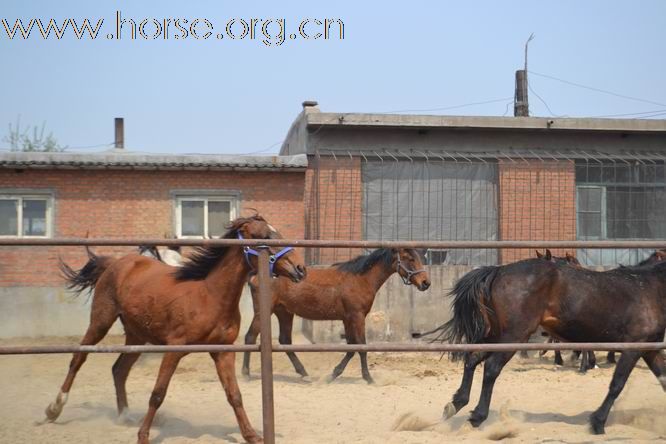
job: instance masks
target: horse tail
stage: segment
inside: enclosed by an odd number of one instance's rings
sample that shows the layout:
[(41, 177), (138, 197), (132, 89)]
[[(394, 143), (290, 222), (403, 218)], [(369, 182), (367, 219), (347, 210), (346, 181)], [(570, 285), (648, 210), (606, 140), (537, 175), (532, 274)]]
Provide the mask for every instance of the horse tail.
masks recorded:
[(73, 291), (78, 294), (86, 290), (93, 290), (98, 280), (102, 274), (108, 267), (111, 264), (112, 258), (105, 256), (98, 256), (89, 249), (87, 247), (88, 261), (80, 270), (75, 270), (60, 259), (60, 268), (62, 275), (66, 282), (66, 288)]
[[(438, 336), (432, 340), (453, 343), (466, 343), (470, 344), (481, 343), (490, 331), (492, 311), (489, 307), (491, 288), (492, 283), (500, 267), (494, 266), (487, 266), (473, 270), (458, 280), (452, 291), (447, 296), (453, 296), (453, 316), (449, 321), (435, 329), (422, 335), (427, 335), (439, 332)], [(453, 352), (450, 357), (454, 360), (462, 358), (467, 352)]]

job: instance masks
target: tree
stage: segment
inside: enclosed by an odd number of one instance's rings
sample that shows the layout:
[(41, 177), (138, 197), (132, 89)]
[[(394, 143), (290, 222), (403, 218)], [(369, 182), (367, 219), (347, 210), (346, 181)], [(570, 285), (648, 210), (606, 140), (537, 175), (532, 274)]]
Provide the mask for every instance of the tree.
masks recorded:
[(4, 142), (8, 143), (11, 151), (38, 152), (57, 152), (64, 151), (66, 147), (59, 144), (51, 132), (45, 135), (45, 122), (42, 123), (41, 127), (35, 126), (28, 126), (22, 130), (20, 124), (20, 117), (14, 127), (10, 122), (9, 127), (8, 135), (3, 138)]

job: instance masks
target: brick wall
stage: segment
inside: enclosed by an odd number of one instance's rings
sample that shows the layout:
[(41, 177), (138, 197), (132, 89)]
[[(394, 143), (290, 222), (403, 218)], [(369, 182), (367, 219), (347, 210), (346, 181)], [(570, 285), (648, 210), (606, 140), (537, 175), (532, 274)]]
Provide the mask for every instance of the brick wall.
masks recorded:
[[(90, 237), (126, 238), (131, 237), (152, 237), (161, 238), (174, 233), (172, 190), (198, 190), (211, 189), (238, 190), (241, 194), (241, 215), (248, 215), (247, 207), (256, 209), (287, 238), (302, 238), (304, 234), (304, 173), (258, 172), (164, 171), (80, 170), (0, 170), (0, 190), (21, 188), (50, 190), (54, 192), (54, 237), (84, 237), (88, 232)], [(80, 266), (85, 258), (83, 247), (0, 247), (0, 286), (58, 286), (63, 284), (58, 272), (58, 256), (76, 266)], [(118, 254), (134, 250), (134, 248), (107, 248), (95, 247), (96, 252)]]
[[(573, 162), (563, 161), (518, 161), (514, 162), (501, 160), (499, 164), (499, 194), (500, 240), (575, 240), (576, 235), (575, 206), (575, 166)], [(533, 250), (507, 250), (500, 253), (500, 263), (507, 263), (536, 256)], [(566, 251), (552, 250), (553, 254), (563, 256)]]
[[(306, 215), (306, 231), (308, 238), (327, 240), (357, 240), (362, 239), (362, 197), (361, 164), (360, 158), (339, 157), (335, 158), (326, 156), (310, 159), (306, 179), (305, 191)], [(308, 257), (308, 261), (320, 264), (327, 264), (347, 260), (361, 253), (359, 250), (347, 248), (324, 248), (317, 250), (313, 250)]]

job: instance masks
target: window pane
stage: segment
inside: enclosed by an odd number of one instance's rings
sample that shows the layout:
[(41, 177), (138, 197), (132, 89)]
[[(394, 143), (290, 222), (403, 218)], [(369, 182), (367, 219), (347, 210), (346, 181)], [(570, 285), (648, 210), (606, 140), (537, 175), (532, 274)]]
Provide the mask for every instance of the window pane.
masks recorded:
[(181, 234), (185, 236), (204, 236), (204, 201), (181, 201)]
[(578, 188), (578, 211), (588, 211), (601, 212), (601, 188)]
[(230, 202), (224, 201), (208, 201), (208, 233), (210, 237), (220, 237), (226, 232), (226, 227), (230, 221)]
[(586, 238), (586, 237), (593, 238), (601, 238), (601, 213), (578, 213), (579, 223), (579, 237)]
[(45, 236), (47, 227), (46, 214), (47, 203), (46, 200), (33, 200), (23, 199), (23, 219), (22, 223), (23, 235), (28, 236)]
[(18, 235), (18, 200), (11, 200), (5, 199), (0, 201), (0, 235), (11, 235), (15, 236)]

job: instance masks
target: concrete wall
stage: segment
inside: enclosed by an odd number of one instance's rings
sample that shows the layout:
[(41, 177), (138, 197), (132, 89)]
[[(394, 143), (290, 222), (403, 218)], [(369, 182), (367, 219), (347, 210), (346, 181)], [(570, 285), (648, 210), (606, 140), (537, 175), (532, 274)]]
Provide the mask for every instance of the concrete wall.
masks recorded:
[(383, 150), (429, 150), (435, 152), (442, 150), (457, 151), (493, 151), (512, 149), (530, 149), (536, 152), (543, 150), (583, 150), (590, 151), (599, 150), (605, 152), (647, 150), (660, 151), (664, 149), (665, 137), (661, 134), (625, 134), (617, 132), (550, 132), (542, 130), (482, 130), (436, 129), (420, 130), (416, 128), (399, 129), (391, 128), (335, 127), (337, 128), (323, 128), (309, 135), (307, 145), (308, 154), (313, 154), (317, 148), (321, 151), (335, 150), (340, 152), (364, 150), (381, 152)]
[[(91, 299), (86, 293), (75, 297), (62, 287), (5, 287), (0, 289), (0, 338), (55, 336), (69, 336), (82, 337), (87, 329), (89, 322)], [(241, 343), (253, 316), (253, 308), (249, 288), (245, 287), (240, 301), (241, 317), (241, 327), (239, 338)], [(109, 334), (122, 334), (123, 330), (120, 322), (116, 321)], [(276, 338), (278, 334), (277, 320), (273, 316), (273, 333)]]
[[(388, 341), (393, 342), (410, 341), (413, 333), (422, 333), (437, 327), (450, 319), (450, 299), (446, 295), (458, 279), (471, 270), (470, 266), (427, 266), (432, 284), (431, 288), (421, 293), (412, 286), (405, 286), (395, 273), (378, 292), (371, 311), (366, 318), (366, 338), (368, 342)], [(341, 321), (315, 321), (303, 320), (303, 333), (313, 343), (344, 342), (344, 328)]]

